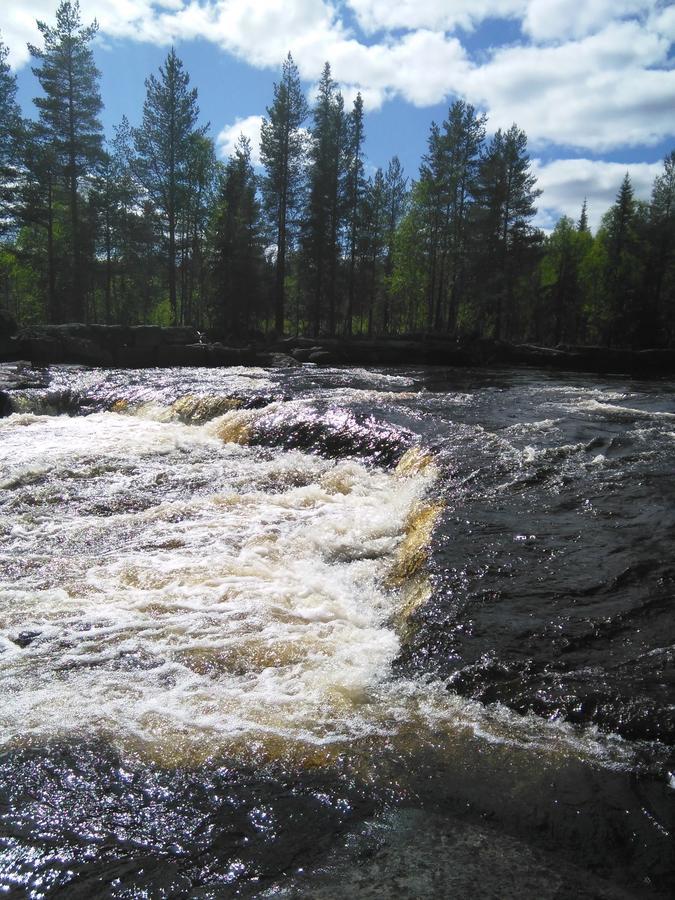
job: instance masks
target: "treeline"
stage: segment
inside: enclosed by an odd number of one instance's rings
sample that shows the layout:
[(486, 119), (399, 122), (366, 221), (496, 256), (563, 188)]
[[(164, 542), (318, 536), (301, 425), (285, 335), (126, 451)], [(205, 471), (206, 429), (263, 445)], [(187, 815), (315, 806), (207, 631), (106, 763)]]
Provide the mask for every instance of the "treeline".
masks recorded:
[(342, 335), (374, 335), (428, 332), (555, 344), (600, 343), (611, 346), (675, 346), (675, 151), (667, 157), (648, 203), (636, 200), (628, 174), (595, 236), (589, 231), (585, 201), (576, 222), (563, 216), (549, 237), (533, 226), (539, 192), (531, 170), (525, 133), (515, 125), (488, 138), (486, 117), (461, 100), (453, 103), (443, 124), (432, 124), (417, 180), (407, 179), (396, 156), (387, 166), (366, 177), (363, 103), (359, 94), (349, 110), (326, 63), (310, 110), (291, 56), (285, 60), (261, 129), (261, 173), (255, 171), (250, 143), (242, 136), (227, 163), (218, 161), (207, 125), (200, 124), (197, 94), (175, 50), (148, 80), (140, 125), (132, 128), (125, 118), (107, 144), (102, 134), (99, 77), (90, 48), (97, 24), (83, 25), (78, 2), (61, 2), (54, 26), (38, 21), (42, 45), (29, 47), (43, 95), (35, 99), (36, 119), (23, 119), (16, 101), (16, 80), (7, 63), (7, 48), (0, 43), (0, 304), (22, 324), (71, 321), (192, 325), (216, 338), (243, 339), (260, 332)]

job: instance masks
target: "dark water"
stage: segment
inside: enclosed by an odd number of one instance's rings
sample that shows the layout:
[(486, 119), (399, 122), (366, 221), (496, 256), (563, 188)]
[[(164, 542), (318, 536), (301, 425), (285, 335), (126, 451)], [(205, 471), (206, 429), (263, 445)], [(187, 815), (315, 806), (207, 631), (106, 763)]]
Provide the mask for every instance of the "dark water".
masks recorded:
[[(35, 371), (6, 366), (2, 373), (15, 415), (0, 421), (0, 666), (6, 710), (0, 713), (0, 889), (20, 897), (667, 897), (674, 881), (675, 617), (675, 384), (522, 371), (302, 369), (94, 372), (74, 367)], [(413, 539), (420, 511), (433, 526), (426, 563)]]

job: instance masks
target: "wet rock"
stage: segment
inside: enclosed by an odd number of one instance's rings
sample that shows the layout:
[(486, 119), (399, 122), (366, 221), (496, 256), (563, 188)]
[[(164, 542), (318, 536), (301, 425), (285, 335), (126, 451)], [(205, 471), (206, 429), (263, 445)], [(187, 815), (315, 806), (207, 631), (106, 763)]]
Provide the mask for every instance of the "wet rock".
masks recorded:
[(28, 647), (41, 633), (40, 631), (27, 631), (29, 630), (20, 632), (17, 636), (12, 639), (14, 644), (22, 648)]
[(291, 352), (291, 356), (300, 362), (308, 362), (311, 351), (309, 348), (294, 348)]
[(316, 347), (316, 339), (297, 336), (276, 341), (273, 348), (282, 352), (293, 355), (293, 350), (298, 349), (311, 349)]
[(297, 367), (302, 364), (294, 357), (283, 353), (275, 352), (269, 353), (260, 353), (256, 355), (256, 362), (258, 365), (275, 368), (284, 368)]
[(0, 391), (0, 418), (2, 418), (11, 415), (13, 411), (11, 401), (8, 394), (3, 391)]
[(329, 351), (322, 349), (309, 351), (307, 358), (307, 361), (320, 365), (329, 365), (334, 364), (338, 361), (335, 355)]
[(255, 354), (253, 350), (249, 348), (240, 348), (227, 346), (220, 342), (216, 342), (206, 345), (208, 349), (209, 364), (215, 366), (243, 366), (255, 364)]
[(196, 343), (199, 339), (199, 334), (196, 328), (189, 326), (176, 326), (172, 327), (163, 327), (161, 330), (161, 337), (162, 343), (172, 345), (187, 345)]
[(142, 349), (157, 348), (162, 342), (161, 332), (163, 330), (158, 326), (136, 326), (130, 330), (131, 345), (136, 348)]
[(63, 342), (63, 353), (66, 360), (70, 362), (74, 362), (94, 366), (112, 366), (114, 362), (113, 356), (110, 350), (100, 345), (91, 339), (74, 337), (68, 337)]

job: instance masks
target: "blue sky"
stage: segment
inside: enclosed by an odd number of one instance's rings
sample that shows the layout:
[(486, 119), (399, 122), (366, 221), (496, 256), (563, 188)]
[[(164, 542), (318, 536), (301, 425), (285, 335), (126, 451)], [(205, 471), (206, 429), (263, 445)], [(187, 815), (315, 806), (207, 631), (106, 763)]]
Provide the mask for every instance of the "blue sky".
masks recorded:
[[(100, 28), (95, 49), (105, 107), (104, 124), (108, 134), (125, 112), (132, 122), (139, 120), (144, 94), (144, 78), (157, 69), (173, 42), (198, 90), (203, 119), (209, 121), (220, 153), (225, 156), (242, 130), (255, 142), (282, 59), (292, 51), (309, 96), (327, 58), (349, 104), (359, 89), (366, 103), (366, 150), (372, 171), (397, 153), (410, 177), (415, 177), (432, 120), (442, 121), (452, 100), (460, 96), (488, 115), (489, 128), (509, 127), (514, 121), (527, 132), (534, 169), (544, 193), (539, 202), (538, 224), (548, 229), (563, 212), (576, 217), (586, 195), (593, 225), (612, 202), (625, 171), (629, 171), (638, 195), (646, 198), (665, 154), (675, 147), (675, 4), (668, 0), (530, 0), (225, 0), (80, 0), (83, 21), (98, 20)], [(19, 79), (19, 97), (27, 114), (39, 89), (31, 72), (25, 41), (40, 42), (34, 19), (52, 20), (59, 0), (2, 0), (0, 29)]]

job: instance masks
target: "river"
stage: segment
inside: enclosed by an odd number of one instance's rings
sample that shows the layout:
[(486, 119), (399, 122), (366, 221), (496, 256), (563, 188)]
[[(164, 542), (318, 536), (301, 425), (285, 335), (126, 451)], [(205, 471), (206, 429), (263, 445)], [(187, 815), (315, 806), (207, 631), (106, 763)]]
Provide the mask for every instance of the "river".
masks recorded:
[(0, 425), (0, 891), (27, 897), (529, 898), (668, 897), (674, 878), (675, 720), (675, 383), (521, 370), (302, 368), (100, 370), (3, 364), (0, 377), (13, 411)]

